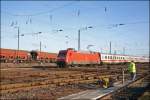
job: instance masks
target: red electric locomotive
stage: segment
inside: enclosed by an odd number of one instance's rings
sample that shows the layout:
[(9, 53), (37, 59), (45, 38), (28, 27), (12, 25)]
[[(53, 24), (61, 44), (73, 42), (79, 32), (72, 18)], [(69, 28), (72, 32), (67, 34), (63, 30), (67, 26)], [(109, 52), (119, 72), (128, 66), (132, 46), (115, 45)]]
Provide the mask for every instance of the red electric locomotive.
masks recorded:
[(81, 65), (89, 65), (94, 64), (92, 65), (96, 64), (100, 64), (100, 60), (101, 56), (100, 58), (100, 53), (96, 52), (78, 51), (73, 50), (73, 49), (70, 48), (66, 50), (61, 50), (58, 55), (57, 60), (57, 65), (60, 67), (68, 66)]

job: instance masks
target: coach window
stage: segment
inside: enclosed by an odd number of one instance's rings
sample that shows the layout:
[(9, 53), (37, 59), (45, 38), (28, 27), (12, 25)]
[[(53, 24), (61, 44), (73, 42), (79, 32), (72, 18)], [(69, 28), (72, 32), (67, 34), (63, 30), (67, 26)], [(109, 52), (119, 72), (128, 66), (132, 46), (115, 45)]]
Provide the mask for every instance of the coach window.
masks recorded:
[(112, 59), (112, 56), (110, 56), (110, 59)]
[(107, 56), (105, 56), (105, 59), (107, 59)]

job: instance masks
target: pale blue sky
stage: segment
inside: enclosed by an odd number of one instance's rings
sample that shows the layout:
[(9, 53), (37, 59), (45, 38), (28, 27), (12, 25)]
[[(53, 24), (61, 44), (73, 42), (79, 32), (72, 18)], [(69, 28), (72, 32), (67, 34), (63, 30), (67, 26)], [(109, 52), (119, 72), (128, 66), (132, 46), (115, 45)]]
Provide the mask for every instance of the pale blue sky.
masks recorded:
[[(20, 38), (20, 49), (27, 50), (39, 50), (39, 41), (41, 40), (43, 45), (42, 46), (42, 51), (53, 52), (57, 52), (62, 49), (69, 47), (77, 49), (77, 41), (78, 29), (83, 28), (87, 26), (92, 26), (93, 28), (81, 31), (81, 50), (87, 50), (87, 45), (94, 45), (90, 50), (102, 52), (106, 53), (109, 52), (109, 42), (112, 41), (112, 54), (116, 50), (119, 54), (123, 53), (123, 48), (125, 48), (125, 53), (131, 55), (148, 55), (149, 51), (149, 5), (148, 1), (1, 1), (1, 37), (2, 35), (1, 46), (3, 48), (8, 48), (17, 49), (17, 29), (13, 27), (15, 27), (15, 23), (20, 27), (20, 34), (24, 34), (24, 36)], [(43, 32), (38, 36), (32, 34), (38, 32)], [(56, 32), (57, 29), (62, 29), (62, 32)], [(126, 24), (121, 26), (114, 26), (117, 24)], [(14, 25), (11, 26), (12, 22)], [(79, 10), (80, 14), (78, 15)], [(28, 24), (25, 23), (28, 22)]]

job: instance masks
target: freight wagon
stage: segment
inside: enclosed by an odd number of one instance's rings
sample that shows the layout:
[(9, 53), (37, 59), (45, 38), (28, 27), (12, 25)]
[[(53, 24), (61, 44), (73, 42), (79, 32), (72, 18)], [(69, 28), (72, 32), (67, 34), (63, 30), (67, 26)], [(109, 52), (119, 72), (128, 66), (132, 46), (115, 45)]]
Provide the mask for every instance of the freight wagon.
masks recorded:
[(57, 54), (55, 53), (42, 52), (36, 51), (32, 51), (30, 52), (31, 54), (32, 61), (33, 60), (41, 62), (51, 63), (52, 62), (56, 62)]
[(7, 62), (5, 63), (10, 62), (15, 62), (17, 60), (20, 62), (26, 61), (29, 57), (29, 52), (23, 50), (19, 50), (18, 52), (18, 50), (8, 49), (2, 49), (1, 47), (0, 52), (0, 62)]
[(0, 48), (0, 62), (9, 63), (10, 63), (18, 61), (19, 63), (24, 62), (34, 62), (32, 61), (39, 62), (56, 62), (57, 55), (56, 53), (40, 52), (36, 51), (32, 51), (18, 50), (20, 51), (12, 49), (8, 49)]

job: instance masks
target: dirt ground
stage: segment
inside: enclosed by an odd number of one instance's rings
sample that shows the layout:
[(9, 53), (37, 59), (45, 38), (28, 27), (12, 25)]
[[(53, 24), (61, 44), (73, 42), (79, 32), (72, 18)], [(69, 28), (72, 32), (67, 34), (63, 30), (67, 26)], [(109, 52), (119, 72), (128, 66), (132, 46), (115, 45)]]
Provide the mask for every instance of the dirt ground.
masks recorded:
[[(17, 64), (19, 65), (13, 64), (1, 64), (1, 71), (0, 75), (1, 81), (1, 99), (37, 99), (47, 99), (54, 100), (60, 97), (75, 93), (86, 90), (86, 88), (82, 88), (77, 84), (87, 84), (97, 82), (99, 78), (105, 77), (109, 77), (114, 78), (115, 81), (118, 81), (115, 79), (121, 80), (122, 76), (122, 68), (126, 69), (128, 67), (125, 65), (108, 65), (89, 67), (85, 67), (65, 68), (56, 68), (56, 64), (45, 64), (41, 65), (37, 64)], [(142, 75), (143, 74), (148, 73), (149, 64), (137, 64), (137, 67), (138, 75)], [(125, 70), (125, 75), (128, 80), (129, 75)]]

